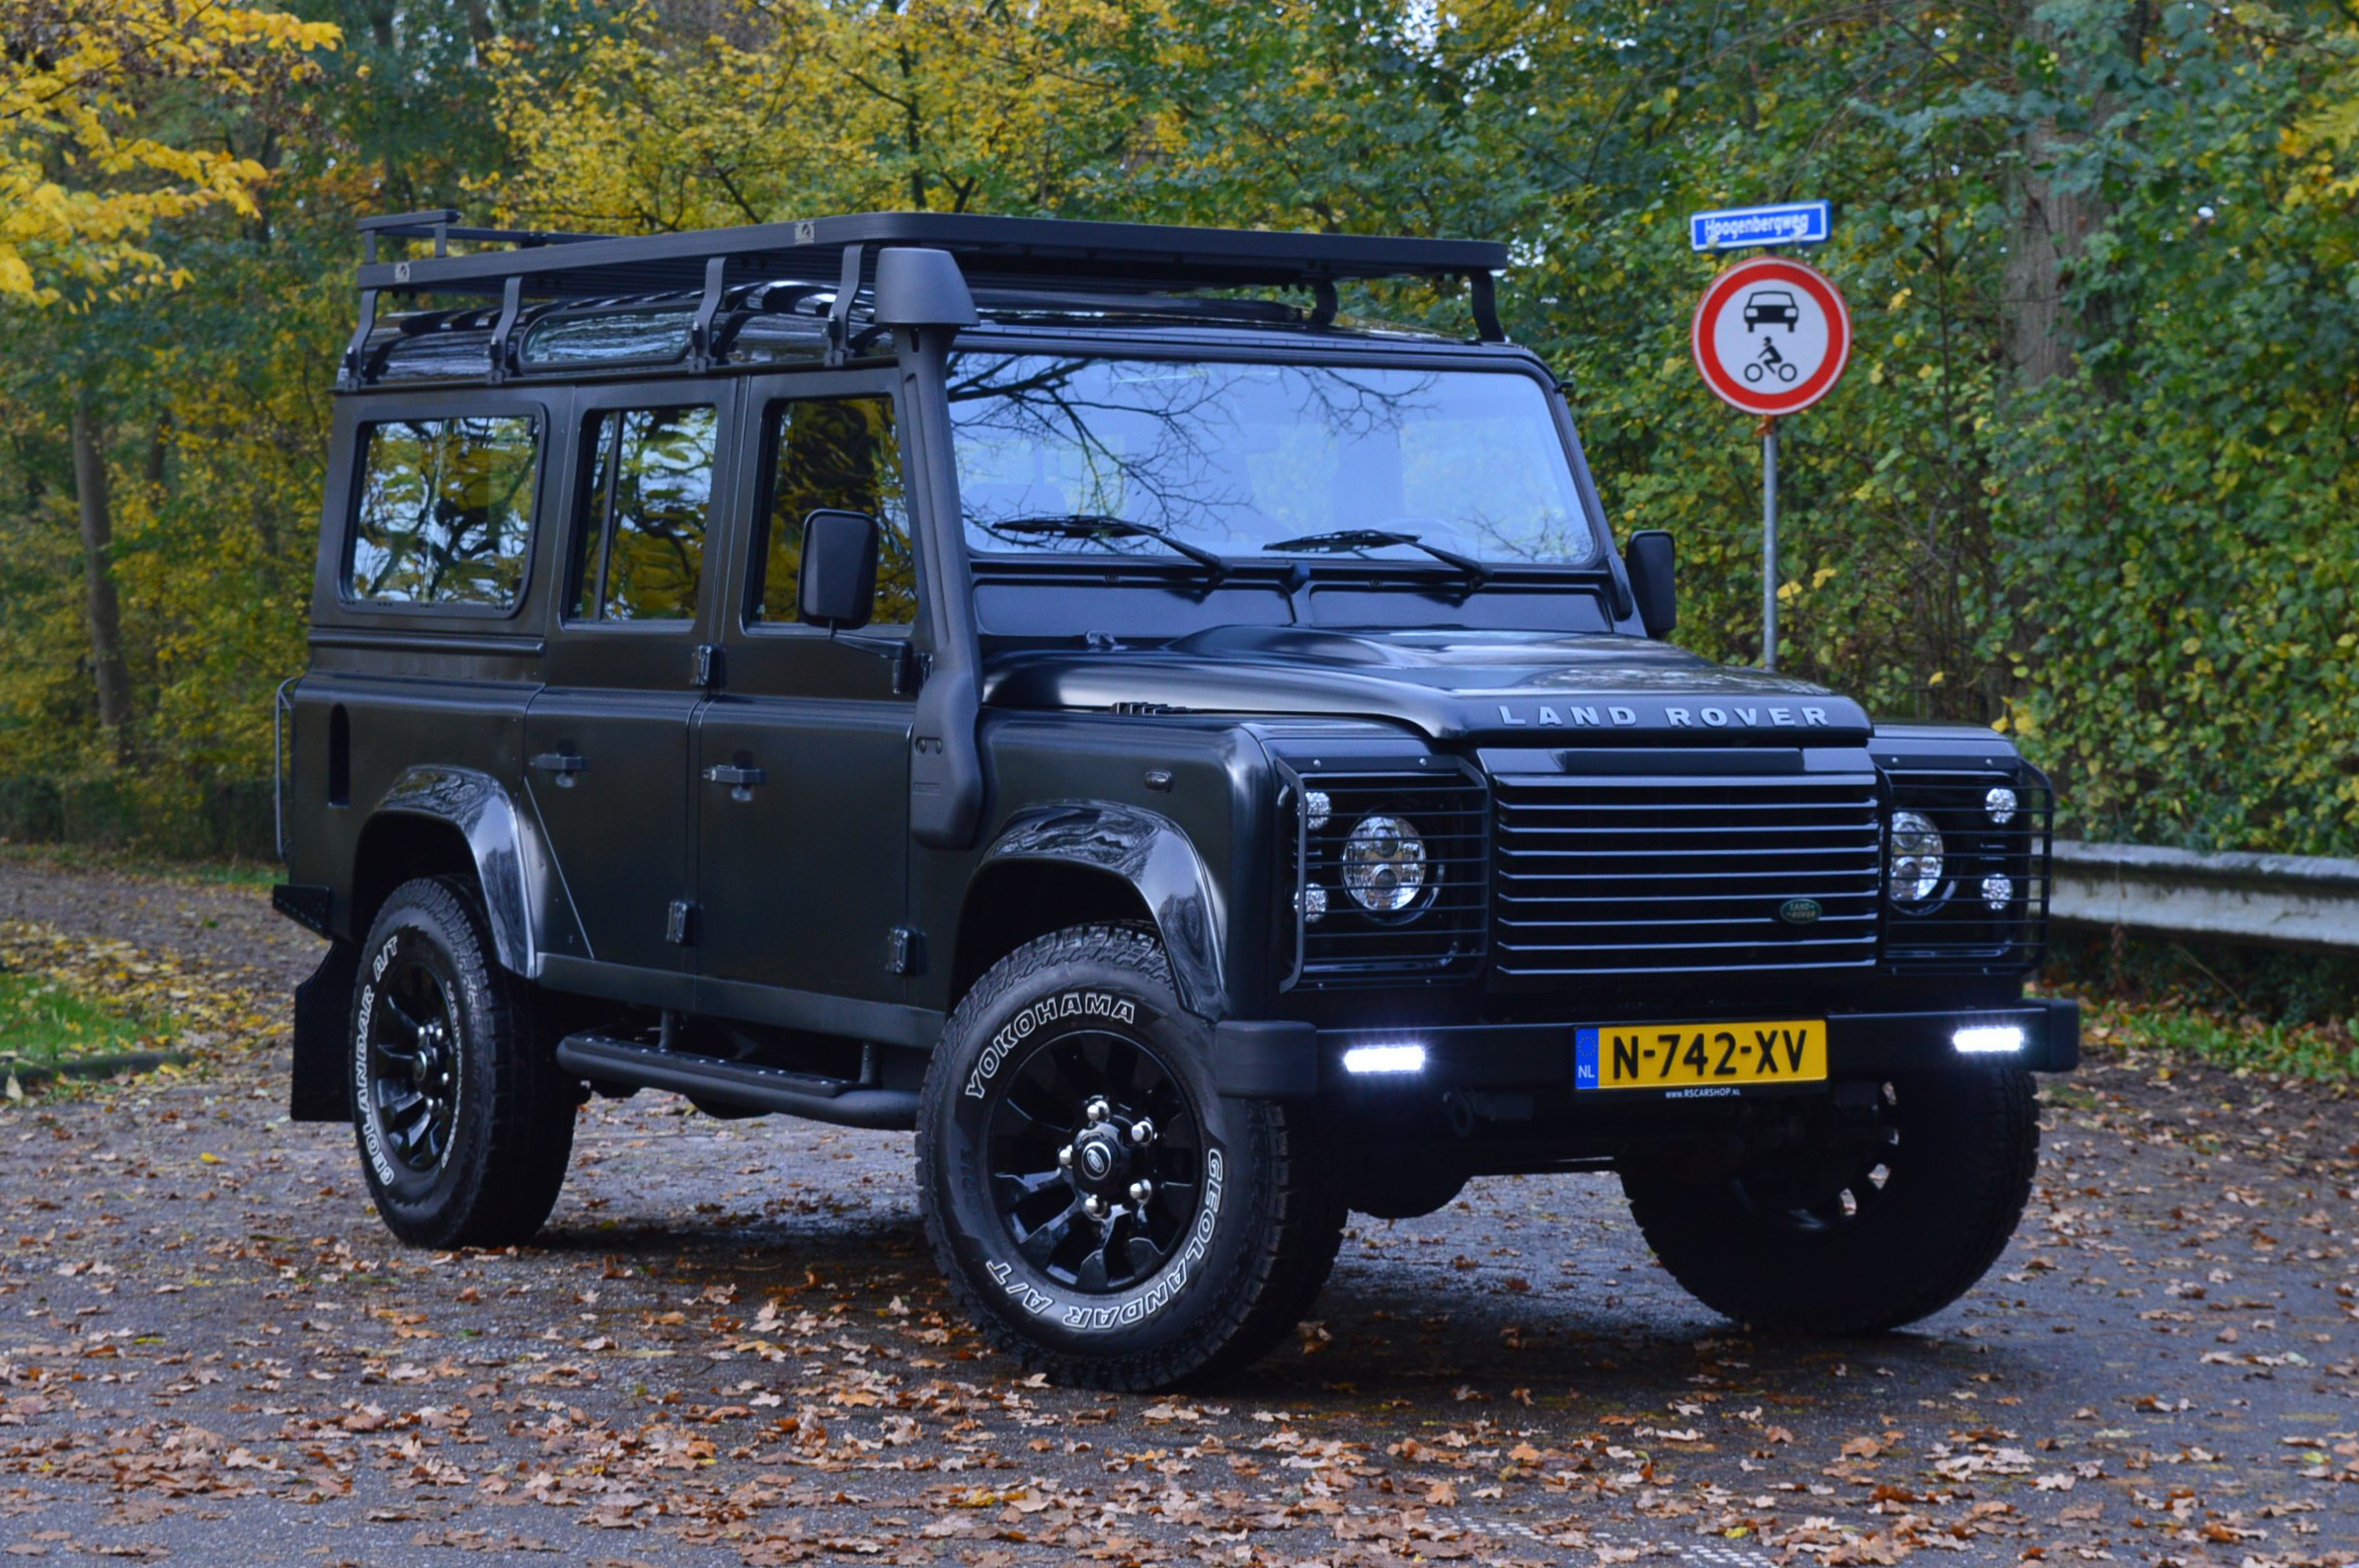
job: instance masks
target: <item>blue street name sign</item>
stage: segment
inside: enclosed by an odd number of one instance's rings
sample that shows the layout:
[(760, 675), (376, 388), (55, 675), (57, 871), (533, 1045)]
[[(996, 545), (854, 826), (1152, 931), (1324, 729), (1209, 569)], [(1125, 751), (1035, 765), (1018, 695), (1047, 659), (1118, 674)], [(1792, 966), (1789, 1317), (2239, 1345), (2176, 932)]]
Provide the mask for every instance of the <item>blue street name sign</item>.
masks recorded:
[(1830, 206), (1826, 200), (1820, 200), (1691, 213), (1691, 249), (1699, 253), (1770, 245), (1805, 245), (1823, 243), (1830, 239)]

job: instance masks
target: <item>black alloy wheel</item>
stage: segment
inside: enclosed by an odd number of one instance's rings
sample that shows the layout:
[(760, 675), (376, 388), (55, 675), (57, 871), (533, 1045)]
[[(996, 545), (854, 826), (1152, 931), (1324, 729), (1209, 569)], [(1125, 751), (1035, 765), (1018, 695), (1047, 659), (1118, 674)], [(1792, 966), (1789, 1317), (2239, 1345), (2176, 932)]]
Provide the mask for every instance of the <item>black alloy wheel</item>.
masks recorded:
[(1798, 1146), (1759, 1160), (1728, 1179), (1727, 1197), (1733, 1205), (1762, 1223), (1801, 1234), (1819, 1234), (1871, 1221), (1886, 1202), (1908, 1120), (1925, 1115), (1925, 1102), (1918, 1095), (1903, 1103), (1893, 1082), (1877, 1084), (1876, 1099), (1863, 1115)]
[(1094, 1032), (1045, 1041), (1011, 1070), (1010, 1086), (993, 1107), (984, 1133), (991, 1189), (1010, 1242), (1042, 1275), (1083, 1294), (1102, 1294), (1125, 1292), (1157, 1272), (1176, 1254), (1199, 1211), (1204, 1173), (1203, 1125), (1187, 1089), (1149, 1047), (1116, 1032)]
[(1661, 1263), (1691, 1295), (1732, 1319), (1766, 1331), (1811, 1334), (1872, 1334), (1917, 1321), (1958, 1299), (2003, 1252), (2028, 1202), (2038, 1149), (2037, 1104), (2030, 1075), (2016, 1067), (1977, 1065), (1902, 1076), (1873, 1087), (1872, 1103), (1854, 1108), (1797, 1108), (1784, 1137), (1729, 1174), (1702, 1148), (1635, 1160), (1620, 1171), (1633, 1215)]

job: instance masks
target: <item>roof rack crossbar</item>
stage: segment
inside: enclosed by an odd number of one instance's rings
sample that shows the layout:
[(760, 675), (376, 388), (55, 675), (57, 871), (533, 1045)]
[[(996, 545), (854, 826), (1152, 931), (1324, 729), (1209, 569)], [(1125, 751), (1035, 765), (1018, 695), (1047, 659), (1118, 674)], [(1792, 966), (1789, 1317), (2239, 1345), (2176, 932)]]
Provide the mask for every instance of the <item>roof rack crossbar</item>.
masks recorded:
[(450, 207), (363, 217), (355, 223), (364, 240), (364, 265), (375, 265), (379, 260), (379, 239), (432, 239), (434, 257), (447, 259), (449, 241), (506, 245), (521, 249), (609, 238), (599, 233), (463, 225), (460, 211)]

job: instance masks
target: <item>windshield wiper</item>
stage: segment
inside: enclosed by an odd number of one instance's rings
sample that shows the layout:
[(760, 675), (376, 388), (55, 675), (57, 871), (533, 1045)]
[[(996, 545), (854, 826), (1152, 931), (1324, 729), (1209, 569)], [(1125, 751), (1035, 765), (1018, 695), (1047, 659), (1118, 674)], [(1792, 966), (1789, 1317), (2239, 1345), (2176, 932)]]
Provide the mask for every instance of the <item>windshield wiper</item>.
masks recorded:
[(1464, 574), (1472, 587), (1480, 588), (1489, 580), (1490, 569), (1472, 557), (1424, 543), (1419, 535), (1376, 529), (1345, 529), (1275, 542), (1262, 546), (1265, 551), (1310, 552), (1322, 553), (1360, 551), (1378, 546), (1405, 546), (1417, 549)]
[(987, 531), (1015, 534), (1037, 534), (1078, 539), (1100, 538), (1109, 535), (1140, 537), (1157, 542), (1204, 568), (1211, 583), (1218, 584), (1230, 573), (1229, 563), (1219, 555), (1153, 526), (1116, 515), (1093, 513), (1072, 513), (1017, 517), (981, 523)]

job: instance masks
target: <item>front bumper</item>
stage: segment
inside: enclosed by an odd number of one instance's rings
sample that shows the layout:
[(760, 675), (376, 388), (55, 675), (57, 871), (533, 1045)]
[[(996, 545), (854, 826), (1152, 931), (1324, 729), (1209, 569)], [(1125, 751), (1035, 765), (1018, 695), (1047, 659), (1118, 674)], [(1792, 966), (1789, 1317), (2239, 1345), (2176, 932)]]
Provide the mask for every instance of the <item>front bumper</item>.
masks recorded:
[[(1213, 1062), (1216, 1081), (1224, 1095), (1301, 1100), (1354, 1090), (1378, 1078), (1435, 1089), (1502, 1090), (1573, 1096), (1574, 1030), (1595, 1020), (1399, 1029), (1319, 1029), (1308, 1023), (1281, 1020), (1226, 1020), (1215, 1027)], [(1805, 1084), (1747, 1086), (1746, 1094), (1813, 1092), (1841, 1079), (2005, 1064), (2045, 1072), (2071, 1071), (2079, 1064), (2080, 1004), (2070, 999), (2033, 998), (2004, 1007), (1923, 1011), (1827, 1014), (1829, 1079)], [(1363, 1076), (1345, 1070), (1344, 1055), (1355, 1047), (1422, 1045), (1425, 1065), (1419, 1072)], [(1618, 1104), (1660, 1100), (1661, 1093), (1625, 1088), (1603, 1098)], [(1969, 1038), (1986, 1049), (1960, 1050), (1960, 1031), (1976, 1031)], [(2019, 1031), (2019, 1044), (2005, 1050), (2010, 1031)]]

